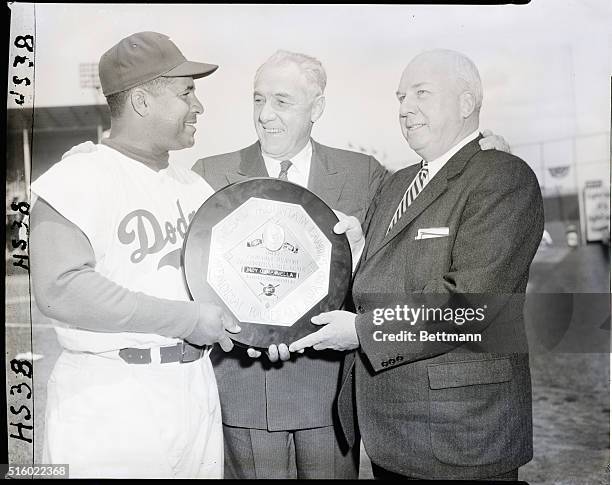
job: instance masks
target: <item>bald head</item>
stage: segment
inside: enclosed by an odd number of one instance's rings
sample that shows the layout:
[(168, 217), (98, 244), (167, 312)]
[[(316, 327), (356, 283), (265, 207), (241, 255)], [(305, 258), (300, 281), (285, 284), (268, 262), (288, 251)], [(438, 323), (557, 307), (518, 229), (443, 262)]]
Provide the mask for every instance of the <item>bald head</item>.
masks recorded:
[(437, 49), (424, 52), (418, 55), (410, 62), (409, 66), (413, 64), (418, 65), (425, 66), (429, 65), (445, 72), (449, 79), (455, 85), (456, 92), (468, 91), (474, 95), (477, 110), (479, 110), (482, 104), (483, 94), (480, 76), (477, 68), (471, 60), (463, 54), (456, 51), (443, 49)]
[(397, 95), (400, 102), (400, 123), (404, 136), (412, 148), (427, 161), (431, 161), (443, 154), (478, 128), (479, 113), (482, 102), (482, 87), (477, 68), (472, 61), (462, 54), (454, 51), (441, 49), (424, 52), (415, 57), (404, 70), (398, 89)]

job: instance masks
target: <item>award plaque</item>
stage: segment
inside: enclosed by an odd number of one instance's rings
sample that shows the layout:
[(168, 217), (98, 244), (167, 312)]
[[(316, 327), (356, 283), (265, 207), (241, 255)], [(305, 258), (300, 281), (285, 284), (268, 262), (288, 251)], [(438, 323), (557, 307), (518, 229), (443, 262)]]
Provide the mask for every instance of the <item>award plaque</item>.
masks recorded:
[(271, 344), (289, 343), (321, 328), (310, 322), (310, 318), (322, 312), (340, 309), (347, 293), (352, 271), (351, 250), (346, 236), (335, 234), (332, 230), (338, 219), (332, 210), (312, 192), (294, 183), (271, 178), (254, 178), (230, 185), (217, 192), (204, 202), (191, 221), (183, 246), (183, 271), (190, 294), (195, 301), (213, 302), (225, 307), (240, 323), (242, 332), (229, 336), (237, 342), (251, 347), (266, 348)]

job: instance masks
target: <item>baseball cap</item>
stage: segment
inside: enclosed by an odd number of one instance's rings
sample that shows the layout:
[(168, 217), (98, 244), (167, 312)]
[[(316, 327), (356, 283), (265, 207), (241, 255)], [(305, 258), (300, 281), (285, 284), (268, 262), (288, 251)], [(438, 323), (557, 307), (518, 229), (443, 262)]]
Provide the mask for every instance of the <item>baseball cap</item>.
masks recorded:
[(160, 77), (191, 77), (195, 79), (206, 76), (214, 72), (219, 66), (212, 64), (188, 61), (168, 36), (155, 32), (140, 32), (128, 36), (112, 47), (101, 56), (99, 64), (99, 75), (103, 93), (106, 96), (126, 90)]

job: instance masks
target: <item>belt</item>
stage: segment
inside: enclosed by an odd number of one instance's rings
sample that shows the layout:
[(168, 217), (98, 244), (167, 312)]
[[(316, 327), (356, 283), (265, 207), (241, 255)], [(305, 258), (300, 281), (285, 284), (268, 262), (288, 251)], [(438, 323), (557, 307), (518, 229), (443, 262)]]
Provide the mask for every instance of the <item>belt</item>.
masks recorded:
[[(187, 363), (195, 361), (201, 358), (204, 354), (206, 347), (195, 346), (187, 342), (183, 341), (173, 346), (163, 347), (159, 347), (159, 351), (161, 360), (161, 364), (178, 362), (181, 363)], [(149, 364), (152, 362), (151, 353), (151, 349), (128, 348), (119, 349), (119, 355), (127, 364)]]

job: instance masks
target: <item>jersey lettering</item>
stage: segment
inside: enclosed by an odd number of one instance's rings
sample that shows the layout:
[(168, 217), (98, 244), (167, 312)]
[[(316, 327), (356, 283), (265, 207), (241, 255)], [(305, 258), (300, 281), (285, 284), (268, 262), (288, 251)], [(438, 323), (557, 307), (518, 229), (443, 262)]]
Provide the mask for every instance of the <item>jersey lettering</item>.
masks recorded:
[[(173, 244), (177, 241), (178, 234), (183, 240), (189, 227), (178, 198), (176, 202), (179, 215), (175, 224), (169, 221), (161, 224), (151, 212), (143, 209), (134, 210), (123, 218), (118, 227), (118, 238), (121, 243), (128, 245), (136, 241), (138, 246), (136, 250), (131, 254), (130, 259), (133, 263), (140, 263), (149, 255), (161, 252), (168, 243)], [(161, 259), (158, 268), (168, 265), (178, 268), (178, 262), (181, 249), (171, 251)], [(192, 211), (188, 216), (189, 223), (196, 212)]]

